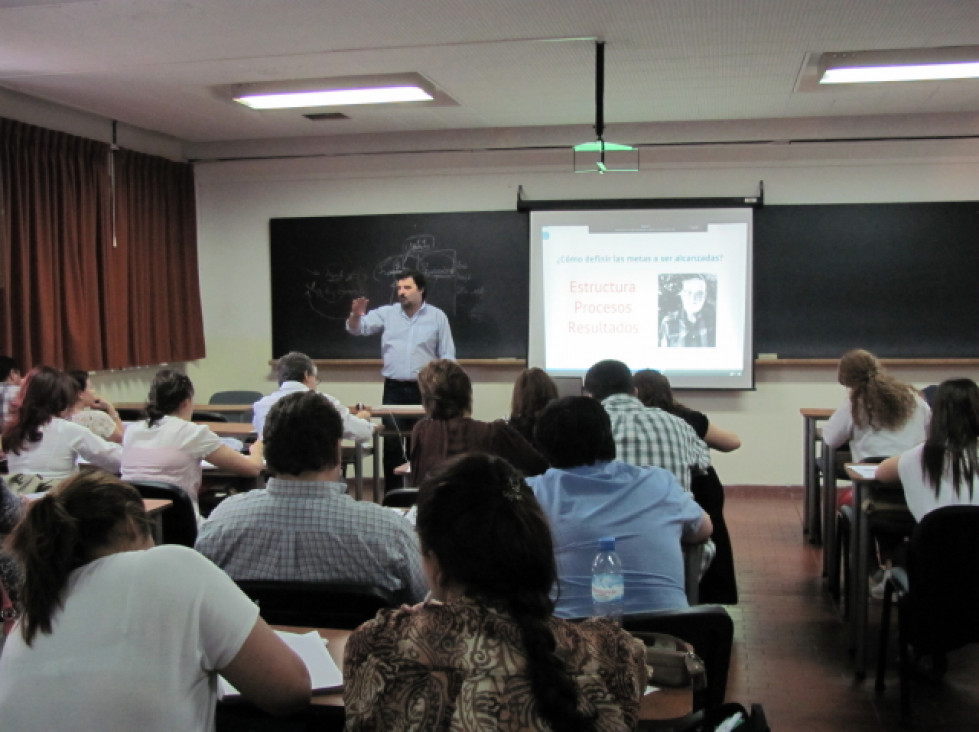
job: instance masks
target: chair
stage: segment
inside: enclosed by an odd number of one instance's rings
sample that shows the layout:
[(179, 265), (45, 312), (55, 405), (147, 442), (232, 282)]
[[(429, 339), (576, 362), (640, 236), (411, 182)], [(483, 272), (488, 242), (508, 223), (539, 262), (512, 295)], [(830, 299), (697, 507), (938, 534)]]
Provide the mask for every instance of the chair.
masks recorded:
[[(249, 390), (230, 390), (216, 392), (211, 395), (208, 403), (212, 405), (242, 405), (246, 404), (251, 405), (263, 397), (262, 392)], [(236, 415), (232, 415), (235, 421), (246, 423), (251, 423), (253, 415), (253, 411), (250, 406), (248, 409)]]
[(701, 605), (696, 607), (623, 615), (623, 628), (630, 631), (651, 631), (671, 634), (691, 644), (704, 662), (707, 676), (707, 686), (704, 692), (695, 695), (694, 709), (715, 709), (724, 702), (726, 691), (734, 633), (733, 621), (728, 613), (721, 605)]
[(925, 515), (912, 532), (908, 552), (906, 568), (894, 567), (886, 583), (882, 613), (876, 682), (877, 693), (883, 692), (892, 601), (897, 597), (901, 719), (904, 724), (911, 723), (911, 678), (913, 669), (912, 646), (916, 657), (946, 653), (971, 643), (979, 643), (979, 577), (974, 570), (979, 560), (979, 506), (964, 505), (939, 508)]
[(147, 418), (145, 408), (124, 408), (117, 408), (117, 412), (121, 421), (126, 422), (138, 422)]
[(128, 483), (138, 490), (144, 499), (167, 499), (172, 501), (173, 505), (162, 512), (162, 535), (164, 544), (179, 544), (193, 548), (197, 537), (197, 516), (192, 500), (186, 491), (176, 485), (160, 481), (129, 480)]
[(269, 624), (327, 628), (354, 629), (364, 622), (373, 618), (381, 608), (398, 607), (404, 599), (401, 594), (367, 584), (346, 582), (314, 582), (258, 580), (236, 580), (237, 585), (259, 606), (262, 618)]
[(229, 421), (227, 416), (221, 413), (203, 410), (195, 410), (192, 414), (191, 421), (198, 422), (222, 422), (226, 423)]
[(243, 404), (252, 404), (264, 397), (263, 392), (248, 390), (229, 390), (215, 392), (210, 398), (208, 403), (214, 405)]
[(702, 571), (703, 559), (707, 541), (695, 544), (681, 543), (684, 562), (684, 583), (688, 604), (692, 606), (699, 604), (699, 588)]
[(382, 505), (388, 507), (410, 508), (416, 504), (418, 497), (418, 488), (396, 488), (385, 493), (382, 501)]

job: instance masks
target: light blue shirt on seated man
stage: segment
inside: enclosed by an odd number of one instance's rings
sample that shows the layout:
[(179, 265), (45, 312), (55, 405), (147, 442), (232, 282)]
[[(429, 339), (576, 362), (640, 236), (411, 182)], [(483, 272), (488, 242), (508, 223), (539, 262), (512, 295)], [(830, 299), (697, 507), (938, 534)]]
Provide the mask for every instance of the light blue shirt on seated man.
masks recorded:
[(424, 302), (411, 318), (405, 313), (402, 304), (385, 305), (369, 311), (360, 319), (359, 328), (346, 327), (352, 335), (366, 336), (382, 332), (382, 356), (383, 362), (382, 375), (386, 378), (402, 381), (413, 381), (417, 379), (418, 372), (433, 359), (456, 359), (455, 348), (448, 319), (443, 310)]
[(704, 512), (689, 492), (685, 492), (670, 472), (656, 467), (641, 468), (619, 461), (600, 461), (595, 464), (564, 469), (552, 468), (541, 475), (527, 479), (552, 528), (560, 589), (554, 614), (562, 619), (592, 616), (591, 567), (598, 550), (598, 539), (615, 536), (617, 553), (622, 561), (625, 581), (625, 614), (687, 607), (681, 539), (693, 536), (700, 528)]

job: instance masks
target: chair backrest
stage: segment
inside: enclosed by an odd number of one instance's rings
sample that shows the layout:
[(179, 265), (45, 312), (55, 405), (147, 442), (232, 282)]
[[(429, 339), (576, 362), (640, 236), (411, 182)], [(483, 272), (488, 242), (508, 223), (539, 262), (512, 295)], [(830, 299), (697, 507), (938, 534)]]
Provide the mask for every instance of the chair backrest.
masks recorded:
[(327, 628), (353, 629), (374, 617), (379, 609), (399, 606), (403, 599), (399, 594), (366, 584), (341, 582), (315, 582), (248, 580), (236, 580), (237, 585), (259, 606), (261, 617), (269, 624)]
[(688, 604), (692, 606), (699, 604), (699, 588), (702, 572), (703, 559), (706, 546), (706, 541), (694, 544), (682, 543), (681, 547), (684, 561), (684, 583)]
[(229, 422), (228, 418), (225, 414), (203, 410), (194, 410), (192, 414), (191, 421), (198, 422)]
[(216, 392), (211, 396), (208, 403), (220, 405), (237, 404), (253, 404), (264, 396), (262, 392), (249, 390), (229, 390)]
[(974, 569), (979, 563), (979, 506), (963, 505), (939, 508), (925, 515), (912, 532), (908, 556), (908, 570), (911, 631), (909, 635), (917, 653), (950, 651), (967, 644), (979, 642), (979, 577)]
[(695, 607), (625, 615), (623, 619), (623, 627), (630, 631), (651, 631), (671, 634), (693, 645), (697, 654), (703, 659), (707, 674), (706, 705), (708, 709), (720, 706), (725, 699), (734, 631), (732, 618), (723, 607), (716, 605), (700, 605)]
[(124, 422), (136, 422), (147, 419), (145, 408), (128, 408), (124, 407), (117, 410), (120, 419)]
[(574, 396), (582, 396), (583, 392), (583, 386), (582, 377), (578, 376), (551, 376), (552, 379), (557, 387), (559, 397)]
[(197, 515), (190, 497), (182, 488), (173, 484), (160, 481), (129, 480), (128, 482), (146, 499), (170, 499), (174, 504), (162, 512), (162, 540), (164, 544), (179, 544), (193, 548), (197, 537)]
[(418, 488), (397, 488), (386, 492), (382, 501), (382, 506), (391, 507), (407, 508), (416, 504), (418, 497)]

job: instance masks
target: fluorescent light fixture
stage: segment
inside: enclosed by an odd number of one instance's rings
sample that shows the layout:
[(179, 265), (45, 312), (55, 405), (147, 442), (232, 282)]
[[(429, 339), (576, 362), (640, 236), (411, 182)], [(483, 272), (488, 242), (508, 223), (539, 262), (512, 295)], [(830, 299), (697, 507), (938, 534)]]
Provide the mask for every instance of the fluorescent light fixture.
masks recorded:
[(937, 64), (839, 68), (827, 69), (820, 80), (820, 84), (870, 83), (894, 81), (938, 80), (979, 78), (979, 61), (968, 63)]
[(235, 100), (253, 109), (275, 109), (374, 104), (405, 102), (430, 101), (434, 97), (419, 87), (413, 86), (386, 87), (350, 89), (310, 90), (311, 91), (247, 95), (235, 98)]
[(904, 81), (935, 81), (979, 78), (979, 46), (958, 46), (954, 47), (899, 49), (868, 51), (829, 52), (810, 55), (799, 81), (798, 90), (812, 90), (810, 83), (816, 82), (816, 86)]
[(219, 93), (253, 109), (266, 110), (301, 108), (312, 108), (412, 102), (417, 103), (435, 103), (442, 106), (453, 101), (437, 91), (433, 84), (417, 73), (373, 75), (247, 83), (216, 88)]

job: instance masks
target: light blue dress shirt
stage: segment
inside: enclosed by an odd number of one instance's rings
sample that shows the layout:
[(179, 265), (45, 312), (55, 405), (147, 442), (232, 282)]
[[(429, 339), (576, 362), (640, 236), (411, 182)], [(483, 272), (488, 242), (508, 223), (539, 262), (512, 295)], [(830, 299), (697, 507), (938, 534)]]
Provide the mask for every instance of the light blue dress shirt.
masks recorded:
[(598, 539), (615, 536), (617, 553), (622, 561), (625, 580), (625, 614), (687, 607), (681, 539), (699, 530), (703, 512), (690, 493), (683, 490), (671, 473), (660, 468), (640, 468), (617, 460), (567, 469), (552, 468), (541, 475), (527, 479), (551, 526), (554, 543), (560, 590), (554, 614), (561, 619), (592, 616), (591, 566), (598, 550)]
[(359, 328), (351, 330), (348, 320), (347, 331), (354, 335), (366, 336), (382, 332), (382, 356), (383, 362), (382, 375), (387, 378), (405, 381), (416, 380), (419, 371), (433, 359), (456, 359), (455, 348), (448, 319), (444, 312), (435, 306), (424, 303), (412, 317), (408, 318), (400, 304), (386, 305), (370, 311), (361, 318)]

